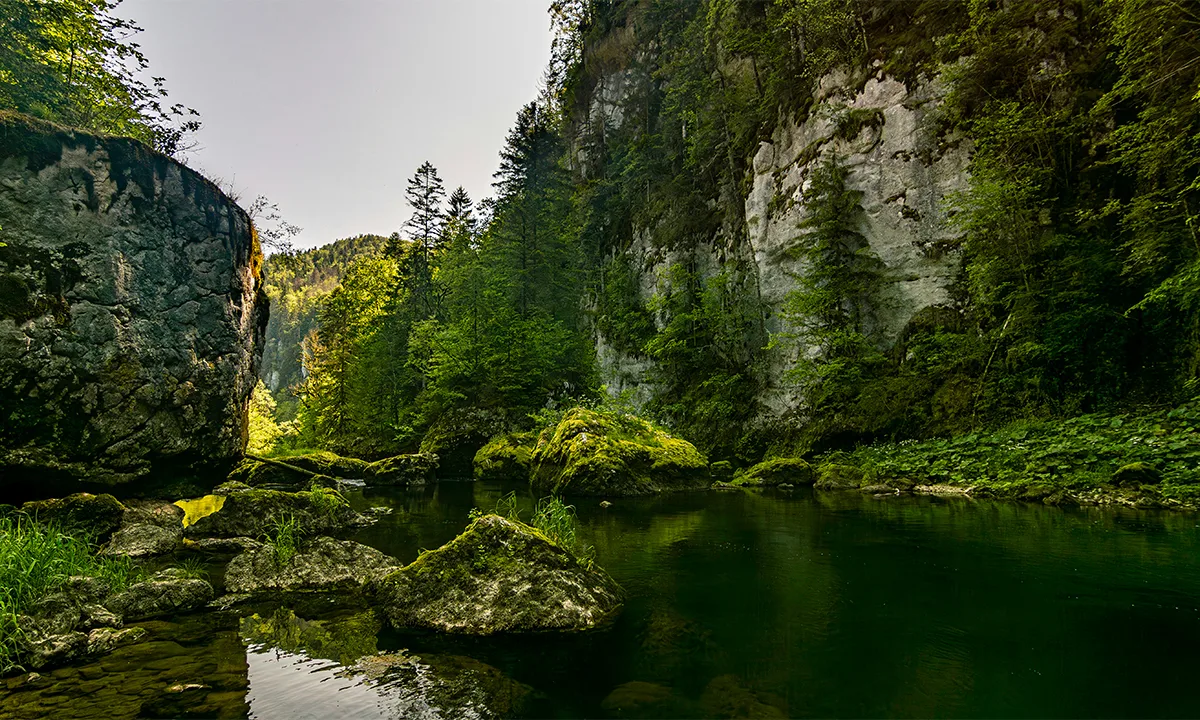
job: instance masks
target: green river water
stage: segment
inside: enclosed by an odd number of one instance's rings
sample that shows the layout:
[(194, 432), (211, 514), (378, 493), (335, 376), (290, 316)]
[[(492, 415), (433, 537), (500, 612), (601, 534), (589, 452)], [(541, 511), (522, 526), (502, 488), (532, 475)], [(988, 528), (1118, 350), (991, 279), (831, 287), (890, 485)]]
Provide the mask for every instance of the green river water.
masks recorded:
[[(422, 697), (422, 684), (375, 682), (346, 668), (360, 654), (384, 650), (485, 662), (493, 679), (520, 697), (519, 715), (538, 717), (1200, 717), (1200, 557), (1196, 516), (1090, 508), (1071, 509), (926, 497), (885, 498), (800, 490), (771, 492), (717, 491), (618, 501), (605, 510), (593, 499), (577, 500), (582, 536), (596, 548), (597, 559), (630, 595), (621, 619), (609, 631), (569, 638), (543, 636), (466, 640), (427, 635), (332, 636), (323, 648), (306, 650), (246, 632), (237, 611), (146, 622), (152, 641), (127, 647), (93, 663), (50, 671), (33, 683), (18, 677), (0, 685), (0, 716), (21, 718), (245, 717), (282, 719), (471, 716), (471, 707), (450, 715)], [(491, 508), (507, 488), (491, 483), (444, 482), (419, 490), (352, 494), (353, 504), (393, 508), (379, 523), (352, 536), (407, 561), (459, 534), (472, 507)], [(292, 609), (303, 619), (319, 619), (331, 612), (322, 606)]]

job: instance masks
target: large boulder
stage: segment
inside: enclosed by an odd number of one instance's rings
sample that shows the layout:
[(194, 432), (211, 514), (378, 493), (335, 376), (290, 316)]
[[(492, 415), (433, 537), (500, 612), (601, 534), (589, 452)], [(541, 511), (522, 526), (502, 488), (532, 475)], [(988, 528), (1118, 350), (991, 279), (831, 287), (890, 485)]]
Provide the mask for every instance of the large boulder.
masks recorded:
[(520, 432), (498, 436), (490, 441), (476, 453), (473, 463), (475, 478), (482, 480), (496, 480), (527, 479), (530, 473), (533, 453), (536, 446), (537, 437), (535, 433)]
[(582, 631), (602, 626), (614, 619), (622, 607), (623, 591), (603, 570), (586, 565), (534, 528), (493, 514), (474, 521), (462, 534), (439, 549), (423, 553), (417, 560), (374, 584), (375, 603), (392, 626), (399, 629), (421, 629), (473, 635), (554, 631)]
[(576, 408), (566, 413), (558, 424), (542, 431), (532, 458), (531, 483), (536, 492), (612, 496), (644, 495), (672, 491), (705, 488), (709, 482), (708, 464), (704, 456), (690, 443), (675, 437), (632, 415), (603, 413), (582, 408)]
[(416, 453), (391, 457), (372, 463), (366, 467), (364, 478), (369, 485), (403, 486), (424, 484), (434, 481), (440, 460), (436, 454), (428, 453)]
[(427, 431), (422, 440), (420, 452), (436, 455), (439, 459), (439, 474), (449, 477), (471, 477), (472, 466), (475, 455), (491, 438), (507, 429), (507, 424), (503, 416), (493, 411), (479, 408), (453, 408), (440, 415)]
[(122, 523), (126, 513), (126, 507), (110, 494), (76, 493), (63, 498), (27, 502), (20, 508), (24, 513), (39, 523), (55, 526), (68, 533), (85, 535), (93, 539), (103, 540), (109, 537)]
[(206, 488), (225, 473), (243, 451), (245, 420), (268, 313), (261, 275), (262, 255), (248, 215), (214, 185), (196, 172), (134, 140), (92, 135), (0, 112), (0, 409), (0, 485), (7, 496), (22, 493), (44, 497), (77, 490), (123, 486), (123, 493), (154, 491), (168, 484)]
[(350, 541), (341, 541), (322, 536), (303, 543), (297, 552), (283, 559), (275, 545), (267, 544), (238, 555), (228, 565), (225, 574), (225, 585), (228, 592), (242, 594), (259, 594), (267, 592), (325, 592), (354, 590), (399, 568), (400, 562), (371, 547)]
[(172, 528), (146, 523), (123, 525), (113, 536), (101, 551), (102, 555), (118, 557), (145, 558), (166, 554), (174, 551), (182, 541), (183, 529), (182, 524)]
[(859, 488), (865, 480), (865, 473), (860, 469), (854, 466), (837, 463), (826, 463), (821, 465), (818, 471), (814, 487), (821, 490), (842, 490)]
[(230, 493), (225, 496), (208, 496), (214, 499), (215, 511), (197, 518), (186, 527), (184, 532), (187, 537), (228, 537), (247, 536), (253, 538), (272, 532), (281, 521), (294, 520), (298, 530), (307, 534), (325, 533), (370, 524), (369, 519), (353, 510), (339, 493), (328, 489), (294, 492), (264, 489), (253, 489)]

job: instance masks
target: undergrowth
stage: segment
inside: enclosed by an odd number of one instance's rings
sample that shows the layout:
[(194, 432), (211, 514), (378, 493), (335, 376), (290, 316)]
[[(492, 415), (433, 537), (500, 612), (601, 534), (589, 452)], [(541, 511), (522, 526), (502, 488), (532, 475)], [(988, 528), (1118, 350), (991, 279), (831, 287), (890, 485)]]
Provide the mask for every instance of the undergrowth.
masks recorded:
[(92, 546), (85, 540), (65, 534), (58, 528), (37, 523), (21, 515), (0, 518), (0, 674), (18, 667), (22, 632), (17, 622), (18, 615), (26, 614), (36, 602), (60, 587), (72, 576), (86, 576), (99, 579), (112, 591), (122, 590), (143, 578), (143, 570), (127, 558), (103, 558), (96, 555)]
[[(561, 499), (555, 496), (548, 496), (538, 500), (530, 520), (526, 523), (522, 518), (515, 492), (511, 492), (497, 499), (493, 513), (514, 522), (526, 524), (540, 531), (558, 545), (569, 552), (586, 568), (591, 569), (594, 563), (595, 549), (580, 539), (577, 532), (578, 524), (575, 506), (563, 503)], [(478, 508), (473, 508), (469, 514), (469, 519), (473, 521), (488, 514)]]
[(264, 539), (271, 547), (275, 562), (279, 565), (283, 565), (298, 553), (303, 539), (303, 533), (298, 520), (292, 515), (288, 514), (275, 518), (269, 531), (264, 535)]
[(1168, 497), (1200, 499), (1200, 397), (1175, 408), (1140, 413), (1114, 414), (1091, 414), (1060, 421), (1021, 421), (992, 432), (970, 434), (948, 439), (871, 444), (848, 452), (829, 453), (818, 458), (825, 462), (851, 463), (861, 468), (871, 480), (901, 479), (919, 483), (937, 483), (984, 486), (1004, 491), (1040, 483), (1081, 489), (1110, 481), (1115, 470), (1132, 462), (1149, 463), (1162, 474), (1161, 492)]

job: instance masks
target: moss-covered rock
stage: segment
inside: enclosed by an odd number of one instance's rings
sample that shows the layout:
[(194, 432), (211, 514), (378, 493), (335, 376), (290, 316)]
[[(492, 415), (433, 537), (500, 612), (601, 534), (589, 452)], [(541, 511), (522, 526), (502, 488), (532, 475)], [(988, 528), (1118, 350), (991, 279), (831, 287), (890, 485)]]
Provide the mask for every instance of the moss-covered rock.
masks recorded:
[(354, 590), (399, 568), (401, 563), (374, 548), (351, 541), (341, 541), (326, 537), (317, 537), (303, 543), (298, 552), (281, 562), (274, 546), (268, 544), (238, 555), (228, 565), (225, 574), (225, 584), (227, 592), (258, 594), (269, 592), (326, 592)]
[(614, 415), (576, 407), (567, 413), (558, 424), (541, 432), (532, 459), (531, 485), (539, 492), (611, 496), (643, 495), (707, 487), (710, 481), (707, 460), (693, 445), (631, 415)]
[(314, 475), (336, 478), (361, 479), (367, 477), (368, 462), (355, 458), (343, 457), (327, 451), (316, 451), (309, 453), (268, 458), (253, 456), (243, 459), (228, 476), (228, 480), (245, 483), (252, 486), (309, 484)]
[(25, 503), (20, 510), (38, 522), (56, 526), (67, 532), (84, 534), (94, 539), (103, 540), (108, 538), (122, 523), (126, 510), (125, 506), (110, 494), (75, 493), (66, 497)]
[(174, 551), (182, 540), (182, 524), (169, 528), (149, 523), (126, 524), (115, 533), (107, 544), (101, 551), (102, 555), (118, 557), (143, 558), (166, 554)]
[(425, 484), (434, 480), (439, 466), (439, 459), (437, 455), (429, 453), (416, 453), (391, 457), (369, 464), (365, 469), (363, 477), (369, 485), (378, 485), (397, 486)]
[(757, 464), (741, 473), (734, 479), (733, 484), (743, 486), (777, 486), (782, 484), (801, 485), (813, 484), (815, 480), (815, 474), (808, 462), (798, 458), (774, 458)]
[(823, 490), (856, 489), (863, 483), (865, 476), (861, 469), (849, 465), (833, 463), (820, 465), (814, 487)]
[(132, 585), (127, 589), (106, 599), (103, 605), (109, 610), (121, 616), (127, 621), (151, 617), (172, 615), (201, 608), (214, 598), (213, 588), (208, 582), (199, 579), (161, 576)]
[(490, 514), (473, 522), (462, 534), (439, 549), (423, 553), (417, 560), (375, 584), (376, 605), (396, 629), (423, 629), (474, 635), (551, 631), (581, 631), (603, 626), (617, 617), (624, 599), (620, 587), (601, 569), (586, 566), (535, 528)]
[(286, 519), (295, 519), (298, 529), (307, 534), (326, 533), (371, 524), (369, 519), (353, 510), (342, 496), (335, 491), (327, 489), (293, 492), (264, 489), (255, 489), (231, 493), (226, 496), (208, 496), (220, 500), (216, 510), (195, 520), (184, 529), (187, 537), (232, 537), (241, 536), (258, 537), (269, 532), (280, 522)]
[(496, 437), (490, 441), (476, 453), (474, 460), (474, 476), (481, 480), (496, 480), (527, 479), (530, 475), (532, 456), (537, 440), (536, 434), (528, 432), (517, 432)]
[(439, 458), (439, 472), (442, 476), (455, 477), (471, 477), (474, 458), (479, 449), (488, 443), (489, 439), (507, 430), (507, 423), (501, 415), (493, 411), (479, 408), (453, 408), (443, 413), (428, 430), (422, 440), (419, 452), (434, 454)]

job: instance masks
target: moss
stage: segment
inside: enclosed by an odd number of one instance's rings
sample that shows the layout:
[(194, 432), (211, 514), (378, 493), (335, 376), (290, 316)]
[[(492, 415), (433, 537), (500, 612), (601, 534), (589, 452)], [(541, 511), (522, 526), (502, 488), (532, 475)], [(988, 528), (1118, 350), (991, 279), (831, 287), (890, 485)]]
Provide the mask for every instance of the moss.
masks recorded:
[(850, 465), (835, 463), (828, 463), (820, 466), (814, 486), (819, 489), (827, 490), (840, 489), (853, 489), (859, 487), (865, 479), (865, 473), (860, 469)]
[(1160, 483), (1163, 475), (1157, 468), (1147, 462), (1134, 462), (1122, 466), (1114, 473), (1112, 479), (1114, 483), (1120, 486), (1141, 485), (1154, 485)]
[(27, 515), (39, 523), (53, 526), (65, 532), (83, 534), (94, 540), (105, 540), (120, 526), (126, 510), (125, 506), (112, 495), (106, 494), (76, 493), (63, 498), (29, 502), (24, 504), (21, 509)]
[(410, 485), (423, 484), (434, 481), (439, 463), (438, 456), (427, 453), (416, 453), (391, 457), (372, 463), (366, 467), (364, 476), (372, 485)]
[(690, 443), (676, 437), (633, 415), (604, 413), (576, 407), (564, 415), (558, 424), (542, 431), (533, 455), (532, 487), (541, 492), (599, 495), (640, 495), (705, 487), (709, 480), (707, 459)]
[(353, 510), (342, 496), (334, 490), (318, 488), (311, 491), (289, 492), (266, 489), (257, 489), (234, 492), (225, 496), (219, 510), (198, 518), (186, 528), (185, 533), (190, 537), (216, 536), (221, 537), (247, 536), (258, 537), (267, 534), (279, 523), (287, 520), (295, 522), (298, 530), (306, 534), (328, 532), (366, 524), (366, 519)]
[(436, 455), (439, 459), (439, 470), (444, 475), (455, 477), (468, 477), (472, 474), (474, 456), (491, 438), (507, 429), (504, 419), (494, 411), (478, 408), (453, 408), (442, 414), (427, 431), (420, 444), (420, 452)]
[(804, 460), (797, 458), (774, 458), (762, 462), (738, 474), (733, 481), (734, 486), (773, 486), (787, 483), (795, 485), (806, 484), (813, 484), (815, 479), (812, 467)]
[(536, 446), (537, 434), (529, 432), (519, 432), (503, 435), (493, 439), (476, 453), (473, 464), (475, 477), (482, 480), (493, 479), (527, 479), (530, 473), (533, 453)]
[(439, 549), (423, 553), (412, 563), (376, 583), (374, 605), (382, 610), (392, 626), (398, 629), (430, 629), (446, 632), (481, 635), (515, 632), (568, 631), (589, 630), (611, 622), (622, 607), (623, 591), (607, 574), (595, 567), (588, 567), (536, 528), (495, 515), (489, 515), (476, 519), (463, 533)]
[(863, 130), (868, 128), (875, 129), (881, 128), (885, 120), (882, 109), (878, 108), (849, 108), (837, 118), (834, 133), (836, 137), (848, 141), (856, 139)]

